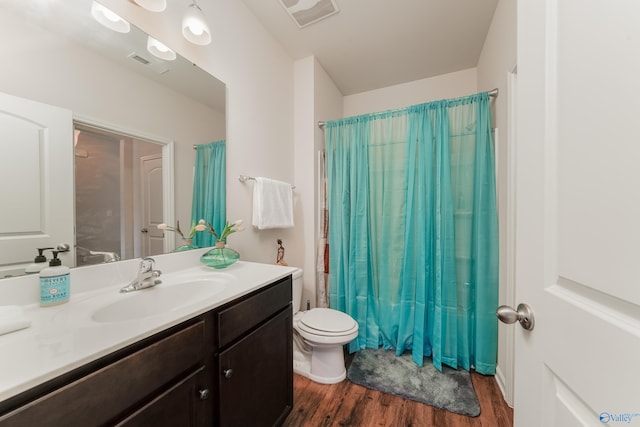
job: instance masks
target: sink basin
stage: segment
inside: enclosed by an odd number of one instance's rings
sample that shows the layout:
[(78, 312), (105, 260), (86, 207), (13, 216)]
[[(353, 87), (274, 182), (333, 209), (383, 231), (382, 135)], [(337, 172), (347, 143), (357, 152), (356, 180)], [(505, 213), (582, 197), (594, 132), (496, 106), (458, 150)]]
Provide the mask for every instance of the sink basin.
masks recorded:
[(210, 299), (225, 289), (227, 285), (222, 281), (207, 279), (194, 280), (179, 284), (167, 285), (160, 284), (152, 287), (126, 294), (122, 294), (122, 299), (101, 308), (93, 313), (92, 319), (97, 322), (119, 322), (143, 318), (158, 315), (172, 311), (179, 310), (188, 306)]

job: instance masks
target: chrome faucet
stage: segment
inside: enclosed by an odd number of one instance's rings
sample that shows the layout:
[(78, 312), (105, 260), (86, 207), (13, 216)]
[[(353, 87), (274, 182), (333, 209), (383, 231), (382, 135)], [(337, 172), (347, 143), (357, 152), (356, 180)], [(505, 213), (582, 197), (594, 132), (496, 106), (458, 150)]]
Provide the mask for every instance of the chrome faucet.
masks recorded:
[(120, 260), (120, 256), (117, 253), (113, 252), (94, 251), (90, 250), (89, 253), (91, 255), (99, 255), (103, 256), (103, 259), (104, 263), (115, 262)]
[(134, 291), (154, 286), (161, 283), (161, 280), (157, 279), (161, 274), (161, 270), (154, 270), (153, 267), (155, 260), (152, 258), (145, 258), (141, 260), (137, 277), (128, 285), (120, 289), (121, 293)]

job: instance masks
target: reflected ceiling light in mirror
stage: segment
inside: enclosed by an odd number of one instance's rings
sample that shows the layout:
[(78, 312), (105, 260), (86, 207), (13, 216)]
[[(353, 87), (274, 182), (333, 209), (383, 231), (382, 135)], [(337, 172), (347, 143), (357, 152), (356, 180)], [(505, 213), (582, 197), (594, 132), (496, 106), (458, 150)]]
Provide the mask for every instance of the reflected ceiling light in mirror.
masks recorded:
[(130, 24), (125, 20), (104, 6), (93, 0), (91, 9), (91, 13), (94, 19), (104, 26), (114, 31), (121, 33), (128, 33), (130, 30)]
[(211, 33), (202, 10), (194, 1), (187, 9), (183, 17), (182, 28), (183, 36), (189, 41), (197, 45), (208, 45), (211, 41)]
[(155, 12), (161, 12), (165, 10), (167, 5), (166, 0), (134, 0), (134, 2), (143, 8), (150, 11)]
[(155, 39), (148, 35), (147, 44), (147, 49), (150, 53), (159, 58), (164, 60), (171, 61), (176, 60), (176, 53), (165, 45), (159, 41)]

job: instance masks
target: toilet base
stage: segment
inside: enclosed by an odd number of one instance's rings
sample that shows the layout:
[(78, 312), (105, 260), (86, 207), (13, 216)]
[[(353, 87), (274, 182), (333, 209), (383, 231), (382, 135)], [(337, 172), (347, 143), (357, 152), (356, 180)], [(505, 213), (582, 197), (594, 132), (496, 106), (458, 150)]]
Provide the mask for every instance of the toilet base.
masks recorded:
[(306, 377), (316, 382), (324, 384), (334, 384), (343, 381), (346, 377), (346, 372), (344, 360), (343, 347), (342, 345), (327, 347), (315, 347), (312, 352), (308, 352), (300, 351), (294, 343), (293, 365), (293, 369), (295, 373)]

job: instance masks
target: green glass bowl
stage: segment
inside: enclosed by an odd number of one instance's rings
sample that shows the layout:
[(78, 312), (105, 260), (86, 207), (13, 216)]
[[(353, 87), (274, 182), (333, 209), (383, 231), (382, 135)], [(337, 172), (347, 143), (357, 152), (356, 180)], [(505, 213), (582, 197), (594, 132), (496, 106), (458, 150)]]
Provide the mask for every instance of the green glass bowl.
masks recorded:
[(205, 253), (200, 257), (200, 261), (205, 265), (212, 268), (218, 269), (222, 269), (227, 267), (239, 260), (240, 256), (238, 252), (230, 248), (226, 247), (220, 248), (214, 248), (210, 250)]

